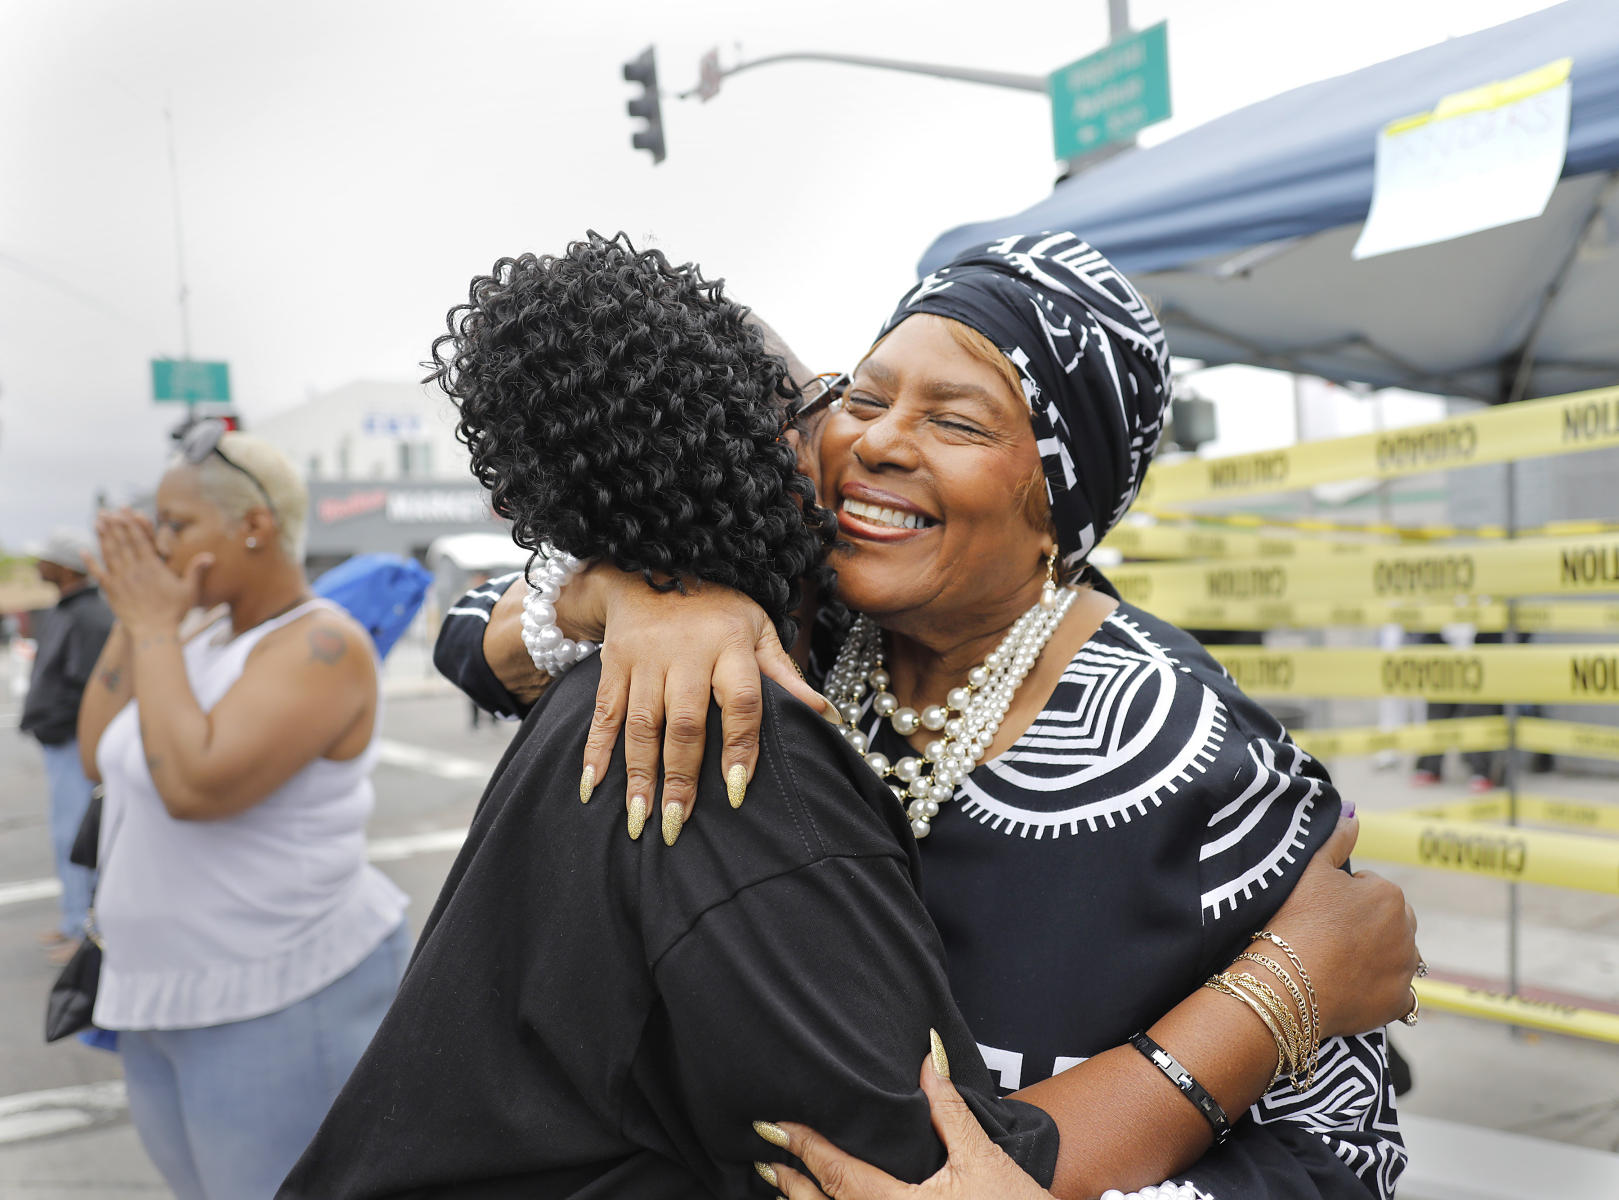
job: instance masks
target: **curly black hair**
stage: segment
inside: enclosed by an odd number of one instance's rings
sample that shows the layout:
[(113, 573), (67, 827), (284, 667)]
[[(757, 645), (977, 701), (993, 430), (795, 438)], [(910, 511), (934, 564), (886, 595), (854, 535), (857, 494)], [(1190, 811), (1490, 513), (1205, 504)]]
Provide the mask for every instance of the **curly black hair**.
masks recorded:
[(429, 376), (458, 407), (457, 437), (469, 447), (473, 474), (490, 492), (493, 510), (511, 520), (515, 542), (534, 551), (543, 540), (581, 557), (609, 560), (661, 589), (684, 588), (692, 579), (722, 584), (747, 594), (765, 610), (787, 642), (794, 636), (801, 576), (814, 575), (837, 531), (834, 517), (816, 504), (813, 489), (781, 434), (785, 404), (798, 394), (782, 358), (768, 353), (747, 309), (723, 296), (723, 280), (707, 281), (693, 264), (674, 266), (658, 251), (638, 252), (623, 233), (607, 239), (593, 231), (558, 255), (506, 257), (471, 282), (469, 301), (449, 310), (448, 332), (434, 341)]

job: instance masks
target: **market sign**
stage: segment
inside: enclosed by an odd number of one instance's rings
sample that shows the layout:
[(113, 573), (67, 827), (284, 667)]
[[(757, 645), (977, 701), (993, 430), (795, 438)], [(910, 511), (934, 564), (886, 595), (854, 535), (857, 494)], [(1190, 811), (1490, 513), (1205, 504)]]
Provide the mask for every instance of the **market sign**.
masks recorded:
[(1133, 137), (1140, 129), (1171, 117), (1167, 45), (1167, 21), (1118, 40), (1104, 49), (1050, 73), (1047, 87), (1051, 100), (1055, 158), (1066, 161)]
[(156, 359), (150, 362), (153, 401), (159, 403), (229, 403), (231, 399), (228, 362)]

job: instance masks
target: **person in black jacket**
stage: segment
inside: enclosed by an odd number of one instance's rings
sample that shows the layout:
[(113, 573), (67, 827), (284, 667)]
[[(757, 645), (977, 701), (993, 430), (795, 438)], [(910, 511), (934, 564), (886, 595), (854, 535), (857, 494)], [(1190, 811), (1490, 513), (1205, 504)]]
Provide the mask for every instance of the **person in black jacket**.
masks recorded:
[(113, 624), (113, 614), (86, 573), (84, 556), (92, 547), (87, 535), (65, 529), (54, 534), (38, 556), (37, 569), (41, 578), (58, 589), (60, 599), (38, 629), (36, 652), (19, 728), (39, 741), (45, 765), (49, 798), (49, 824), (55, 870), (62, 886), (58, 926), (40, 934), (54, 961), (66, 962), (83, 936), (95, 873), (68, 860), (73, 842), (89, 804), (93, 785), (83, 772), (76, 739), (76, 722), (82, 697)]

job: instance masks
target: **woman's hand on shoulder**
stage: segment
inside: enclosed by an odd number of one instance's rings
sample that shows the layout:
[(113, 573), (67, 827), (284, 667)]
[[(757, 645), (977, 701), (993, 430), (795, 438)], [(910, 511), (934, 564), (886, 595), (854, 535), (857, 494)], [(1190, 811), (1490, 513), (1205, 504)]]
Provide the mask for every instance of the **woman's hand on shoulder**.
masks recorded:
[(720, 704), (724, 743), (724, 764), (733, 808), (739, 805), (756, 767), (763, 700), (762, 678), (768, 676), (818, 712), (832, 711), (826, 701), (803, 680), (762, 609), (745, 595), (719, 585), (694, 585), (685, 593), (655, 590), (636, 574), (609, 572), (604, 584), (605, 627), (597, 700), (582, 766), (581, 799), (607, 771), (621, 731), (624, 735), (627, 778), (625, 802), (629, 808), (639, 796), (649, 808), (657, 799), (663, 810), (676, 803), (689, 818), (704, 757), (710, 695)]
[(785, 1148), (798, 1157), (815, 1176), (814, 1180), (782, 1164), (768, 1164), (787, 1200), (1051, 1200), (1053, 1194), (1042, 1188), (987, 1136), (954, 1086), (934, 1072), (930, 1059), (923, 1061), (920, 1084), (928, 1099), (934, 1128), (949, 1155), (945, 1166), (918, 1186), (904, 1183), (861, 1160), (847, 1154), (808, 1127), (787, 1123), (777, 1127), (788, 1136)]
[(1413, 1009), (1414, 997), (1411, 984), (1420, 963), (1415, 940), (1417, 920), (1399, 885), (1364, 869), (1348, 875), (1343, 869), (1358, 837), (1359, 823), (1350, 810), (1307, 867), (1269, 928), (1291, 944), (1310, 973), (1319, 998), (1324, 1037), (1365, 1033), (1400, 1019)]

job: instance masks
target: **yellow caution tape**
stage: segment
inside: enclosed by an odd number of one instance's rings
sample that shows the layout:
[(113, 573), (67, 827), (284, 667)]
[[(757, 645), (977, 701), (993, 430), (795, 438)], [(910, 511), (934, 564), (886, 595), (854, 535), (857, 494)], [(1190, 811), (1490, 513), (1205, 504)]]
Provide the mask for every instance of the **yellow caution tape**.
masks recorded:
[(1424, 1009), (1444, 1011), (1481, 1019), (1503, 1022), (1529, 1028), (1619, 1044), (1619, 1014), (1558, 1004), (1475, 989), (1429, 978), (1413, 982)]
[[(1466, 752), (1503, 750), (1509, 746), (1509, 724), (1503, 715), (1434, 720), (1389, 730), (1372, 727), (1293, 731), (1294, 740), (1313, 756), (1325, 759), (1373, 754), (1388, 751), (1422, 755), (1453, 749)], [(1619, 760), (1619, 727), (1524, 717), (1516, 721), (1516, 746), (1530, 752)]]
[(1619, 839), (1401, 814), (1364, 812), (1355, 854), (1361, 858), (1457, 872), (1512, 882), (1529, 883), (1619, 895)]
[(1351, 728), (1335, 730), (1293, 730), (1293, 739), (1315, 758), (1330, 759), (1393, 751), (1422, 755), (1453, 749), (1465, 751), (1493, 751), (1507, 746), (1508, 728), (1505, 717), (1487, 716), (1436, 720), (1389, 730), (1374, 728)]
[(1209, 651), (1225, 666), (1239, 686), (1252, 694), (1327, 697), (1417, 696), (1445, 702), (1619, 704), (1619, 644), (1530, 645), (1486, 646), (1459, 652), (1439, 647), (1388, 652), (1363, 649), (1308, 649), (1290, 650), (1244, 646), (1209, 646)]
[[(1517, 820), (1524, 823), (1549, 825), (1605, 834), (1619, 834), (1619, 806), (1548, 795), (1519, 793), (1516, 806)], [(1466, 821), (1505, 821), (1510, 819), (1513, 809), (1511, 798), (1505, 791), (1498, 790), (1465, 799), (1407, 810), (1405, 815), (1424, 818)]]
[(1313, 557), (1343, 553), (1360, 553), (1369, 548), (1391, 548), (1391, 542), (1386, 537), (1374, 542), (1307, 537), (1278, 532), (1264, 533), (1238, 529), (1219, 530), (1133, 523), (1116, 527), (1107, 534), (1104, 545), (1130, 559), (1219, 559), (1244, 557), (1271, 558)]
[(1160, 523), (1179, 522), (1189, 526), (1193, 532), (1210, 532), (1225, 528), (1247, 531), (1264, 531), (1264, 537), (1277, 538), (1279, 530), (1290, 530), (1318, 535), (1376, 540), (1429, 541), (1437, 540), (1522, 538), (1587, 535), (1619, 532), (1619, 522), (1591, 519), (1555, 521), (1536, 526), (1524, 526), (1512, 531), (1501, 525), (1460, 526), (1452, 524), (1403, 525), (1386, 523), (1344, 523), (1315, 518), (1297, 518), (1241, 513), (1198, 513), (1154, 509), (1151, 515)]
[[(1183, 628), (1256, 631), (1334, 627), (1349, 628), (1378, 628), (1392, 623), (1412, 632), (1441, 630), (1450, 625), (1467, 624), (1482, 632), (1498, 632), (1508, 628), (1510, 611), (1505, 603), (1473, 605), (1360, 603), (1348, 602), (1200, 602), (1170, 598), (1150, 606), (1155, 615)], [(1563, 603), (1518, 603), (1515, 628), (1522, 632), (1619, 633), (1619, 604), (1567, 602)]]
[(1619, 729), (1612, 726), (1525, 717), (1517, 721), (1517, 744), (1522, 748), (1533, 752), (1607, 759), (1619, 759)]
[(1315, 554), (1296, 562), (1257, 558), (1197, 563), (1156, 563), (1113, 568), (1107, 576), (1124, 599), (1150, 609), (1172, 603), (1319, 601), (1377, 601), (1383, 603), (1479, 596), (1504, 597), (1583, 594), (1588, 595), (1619, 594), (1619, 535), (1533, 539), (1489, 543), (1399, 547), (1338, 543), (1331, 554)]
[(1142, 509), (1299, 489), (1330, 482), (1369, 478), (1394, 478), (1433, 471), (1619, 446), (1619, 388), (1604, 388), (1564, 396), (1498, 406), (1461, 417), (1377, 433), (1303, 443), (1275, 450), (1218, 458), (1187, 458), (1159, 463), (1146, 475), (1137, 503)]
[(1403, 815), (1433, 820), (1441, 820), (1475, 822), (1496, 822), (1506, 820), (1509, 814), (1509, 801), (1503, 794), (1490, 793), (1465, 799), (1401, 810)]

